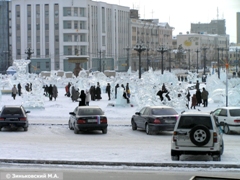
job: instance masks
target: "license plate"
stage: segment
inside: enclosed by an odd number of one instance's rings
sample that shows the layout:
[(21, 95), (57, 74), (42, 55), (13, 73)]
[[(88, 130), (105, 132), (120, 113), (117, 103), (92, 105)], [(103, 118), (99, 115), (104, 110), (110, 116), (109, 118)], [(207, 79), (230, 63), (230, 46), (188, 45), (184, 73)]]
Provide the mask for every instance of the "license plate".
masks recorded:
[(97, 122), (97, 119), (87, 119), (89, 120), (87, 121), (92, 123), (93, 122)]
[(189, 136), (183, 135), (178, 135), (178, 140), (188, 140), (189, 138)]
[(177, 121), (173, 120), (165, 120), (165, 123), (175, 123)]

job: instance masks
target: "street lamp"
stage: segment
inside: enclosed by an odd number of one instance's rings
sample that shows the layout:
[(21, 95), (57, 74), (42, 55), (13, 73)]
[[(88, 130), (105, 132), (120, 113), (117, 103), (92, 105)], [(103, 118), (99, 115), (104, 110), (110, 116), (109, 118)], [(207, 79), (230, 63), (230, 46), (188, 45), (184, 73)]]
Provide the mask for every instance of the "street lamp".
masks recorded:
[(134, 49), (134, 50), (138, 52), (139, 58), (139, 79), (141, 79), (141, 53), (146, 50), (146, 47), (144, 45), (140, 44), (139, 44), (135, 46)]
[[(171, 72), (171, 49), (168, 49), (169, 57), (168, 56), (169, 60), (169, 72)], [(169, 52), (170, 52), (170, 53), (169, 54)]]
[[(34, 53), (33, 49), (31, 49), (30, 47), (25, 50), (25, 54), (27, 54), (27, 60), (30, 60), (31, 59), (31, 55)], [(28, 65), (28, 69), (29, 73), (31, 72), (30, 67), (30, 62)]]
[(148, 45), (146, 49), (147, 51), (147, 72), (149, 70), (150, 62), (149, 58), (148, 60), (149, 54), (148, 53), (150, 49)]
[(223, 48), (219, 48), (218, 46), (217, 51), (218, 49), (218, 77), (220, 80), (220, 67), (219, 60), (220, 62), (219, 57), (219, 51)]
[(165, 50), (163, 46), (157, 49), (157, 51), (161, 53), (162, 57), (161, 68), (162, 75), (163, 73), (163, 56), (164, 52), (168, 51), (166, 49)]
[(203, 48), (202, 48), (204, 52), (204, 64), (203, 75), (205, 75), (206, 61), (206, 50), (209, 49), (205, 47)]
[(197, 51), (195, 51), (197, 54), (197, 74), (198, 72), (198, 53), (200, 52), (197, 48)]
[(236, 76), (237, 74), (237, 64), (238, 60), (237, 59), (237, 55), (238, 49), (236, 47), (236, 61), (235, 59), (236, 67)]
[(127, 72), (128, 70), (130, 65), (129, 58), (129, 52), (131, 49), (128, 45), (127, 47), (123, 49), (127, 50)]
[(188, 62), (189, 68), (188, 68), (190, 72), (190, 49), (187, 49), (187, 50), (189, 53)]

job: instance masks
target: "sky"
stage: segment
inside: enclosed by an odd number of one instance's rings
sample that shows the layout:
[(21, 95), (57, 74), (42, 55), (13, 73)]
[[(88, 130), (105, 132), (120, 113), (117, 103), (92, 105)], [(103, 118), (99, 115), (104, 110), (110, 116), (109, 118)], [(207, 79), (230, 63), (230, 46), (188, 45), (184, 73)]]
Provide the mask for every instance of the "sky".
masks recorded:
[(101, 1), (106, 2), (112, 4), (116, 4), (129, 7), (132, 9), (138, 9), (140, 12), (140, 18), (150, 18), (159, 19), (159, 22), (168, 22), (171, 26), (175, 28), (172, 35), (178, 35), (181, 31), (184, 35), (188, 31), (190, 32), (191, 23), (210, 23), (211, 20), (216, 19), (218, 13), (218, 19), (226, 19), (226, 33), (230, 35), (230, 42), (236, 42), (236, 12), (240, 12), (240, 0), (200, 0), (202, 1), (194, 0), (159, 0), (106, 0)]

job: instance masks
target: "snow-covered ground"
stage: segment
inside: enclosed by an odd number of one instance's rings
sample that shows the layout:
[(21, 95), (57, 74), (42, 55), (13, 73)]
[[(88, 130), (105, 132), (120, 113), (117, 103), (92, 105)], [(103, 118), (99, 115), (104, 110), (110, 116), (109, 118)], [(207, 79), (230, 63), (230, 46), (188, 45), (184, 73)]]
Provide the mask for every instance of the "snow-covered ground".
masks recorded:
[[(59, 96), (56, 101), (50, 101), (46, 96), (45, 101), (45, 109), (30, 109), (29, 120), (30, 124), (28, 132), (11, 131), (5, 130), (0, 132), (0, 140), (1, 148), (0, 159), (25, 159), (48, 160), (65, 160), (88, 161), (130, 162), (163, 163), (172, 163), (170, 153), (171, 132), (165, 132), (155, 135), (147, 135), (142, 131), (132, 131), (130, 124), (131, 116), (139, 109), (134, 106), (112, 106), (108, 104), (115, 103), (115, 100), (109, 101), (105, 93), (102, 94), (102, 100), (98, 101), (91, 101), (89, 105), (99, 105), (104, 111), (108, 118), (109, 125), (107, 134), (97, 133), (87, 133), (76, 135), (73, 131), (69, 130), (67, 125), (69, 116), (69, 112), (73, 110), (78, 104), (77, 102), (72, 102), (70, 98), (64, 96), (65, 92), (64, 88), (59, 88)], [(238, 164), (240, 160), (239, 146), (240, 148), (239, 134), (232, 134), (230, 135), (224, 135), (225, 149), (221, 162), (213, 162), (217, 164)], [(203, 156), (182, 156), (181, 161), (176, 163), (188, 163), (197, 164), (195, 163), (206, 164), (213, 163), (209, 157)], [(23, 100), (18, 95), (14, 101), (10, 94), (3, 94), (1, 100), (0, 105), (21, 104)], [(210, 111), (215, 109), (220, 104), (209, 103), (209, 107), (197, 107), (197, 109), (191, 111)]]

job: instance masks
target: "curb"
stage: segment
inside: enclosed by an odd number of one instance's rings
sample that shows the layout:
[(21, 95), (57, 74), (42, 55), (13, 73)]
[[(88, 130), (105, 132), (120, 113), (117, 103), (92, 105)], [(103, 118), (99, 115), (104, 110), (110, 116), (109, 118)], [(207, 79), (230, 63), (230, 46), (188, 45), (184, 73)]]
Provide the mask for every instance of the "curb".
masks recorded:
[(136, 162), (107, 162), (101, 161), (103, 162), (91, 161), (69, 161), (61, 160), (63, 161), (55, 160), (36, 160), (18, 159), (0, 159), (0, 163), (7, 163), (16, 164), (14, 163), (23, 164), (37, 164), (35, 165), (43, 164), (48, 165), (46, 164), (55, 165), (73, 165), (92, 166), (120, 166), (147, 167), (165, 167), (184, 168), (233, 168), (237, 169), (238, 167), (240, 170), (240, 164), (200, 164), (192, 163), (194, 164), (185, 163), (187, 164), (177, 163), (156, 163)]

